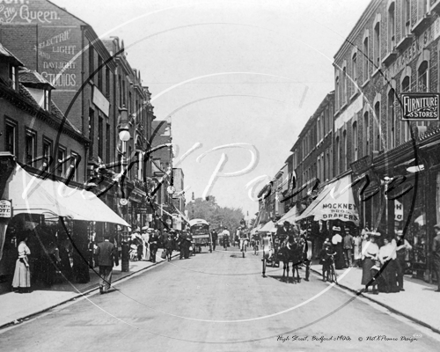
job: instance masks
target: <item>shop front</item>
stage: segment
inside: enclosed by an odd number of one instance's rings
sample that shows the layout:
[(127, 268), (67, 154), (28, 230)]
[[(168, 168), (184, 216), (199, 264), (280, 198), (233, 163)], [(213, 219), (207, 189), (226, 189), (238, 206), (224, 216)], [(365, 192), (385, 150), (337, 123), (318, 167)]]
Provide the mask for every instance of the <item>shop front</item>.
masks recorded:
[[(3, 188), (2, 200), (10, 205), (10, 216), (4, 224), (1, 238), (2, 242), (0, 254), (0, 276), (6, 277), (11, 276), (14, 262), (10, 260), (16, 257), (17, 236), (25, 233), (29, 237), (32, 250), (31, 261), (34, 266), (34, 278), (39, 277), (47, 284), (51, 284), (54, 270), (63, 273), (65, 278), (72, 279), (77, 282), (89, 282), (89, 267), (93, 267), (90, 249), (91, 240), (96, 241), (96, 233), (105, 231), (111, 233), (115, 231), (115, 224), (124, 227), (129, 225), (93, 193), (85, 190), (67, 186), (61, 182), (32, 175), (15, 162), (14, 168)], [(55, 255), (60, 257), (53, 260)], [(51, 275), (46, 274), (52, 271)]]

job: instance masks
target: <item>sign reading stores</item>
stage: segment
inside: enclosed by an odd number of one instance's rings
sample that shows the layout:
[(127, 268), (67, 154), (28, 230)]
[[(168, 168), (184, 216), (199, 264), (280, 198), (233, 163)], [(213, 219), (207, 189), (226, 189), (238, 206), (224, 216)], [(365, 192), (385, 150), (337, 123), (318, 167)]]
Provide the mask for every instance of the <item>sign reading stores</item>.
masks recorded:
[(12, 206), (10, 201), (6, 200), (0, 200), (0, 218), (11, 218), (12, 214)]
[(440, 93), (401, 93), (401, 100), (403, 109), (402, 120), (414, 120), (418, 121), (427, 120), (439, 120), (440, 112), (439, 101)]

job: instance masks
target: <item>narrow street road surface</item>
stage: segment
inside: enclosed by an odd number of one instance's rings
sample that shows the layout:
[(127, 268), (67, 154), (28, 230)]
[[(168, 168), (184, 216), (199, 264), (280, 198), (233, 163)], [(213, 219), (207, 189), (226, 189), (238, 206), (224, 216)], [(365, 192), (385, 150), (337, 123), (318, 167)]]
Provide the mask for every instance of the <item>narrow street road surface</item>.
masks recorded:
[[(336, 351), (346, 350), (359, 351), (438, 351), (439, 339), (435, 334), (393, 315), (389, 312), (347, 292), (323, 282), (316, 276), (312, 276), (309, 282), (287, 283), (280, 280), (282, 268), (268, 268), (268, 278), (263, 278), (261, 274), (261, 256), (255, 256), (249, 250), (244, 258), (233, 247), (226, 251), (204, 252), (186, 260), (175, 259), (116, 284), (114, 291), (105, 295), (95, 294), (75, 302), (62, 306), (25, 323), (0, 332), (1, 351), (10, 351), (166, 351), (314, 351), (318, 348)], [(304, 271), (299, 272), (304, 278)]]

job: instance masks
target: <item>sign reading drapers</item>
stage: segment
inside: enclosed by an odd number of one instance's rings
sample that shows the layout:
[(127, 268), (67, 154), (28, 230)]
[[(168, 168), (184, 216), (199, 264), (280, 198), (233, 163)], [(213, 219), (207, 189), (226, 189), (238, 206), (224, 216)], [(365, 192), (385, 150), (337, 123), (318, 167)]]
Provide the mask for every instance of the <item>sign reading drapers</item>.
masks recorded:
[(358, 210), (354, 200), (351, 182), (351, 175), (348, 175), (326, 186), (318, 196), (301, 215), (298, 219), (301, 219), (313, 216), (315, 221), (320, 220), (334, 220), (338, 219), (345, 222), (349, 221), (359, 225), (359, 219)]

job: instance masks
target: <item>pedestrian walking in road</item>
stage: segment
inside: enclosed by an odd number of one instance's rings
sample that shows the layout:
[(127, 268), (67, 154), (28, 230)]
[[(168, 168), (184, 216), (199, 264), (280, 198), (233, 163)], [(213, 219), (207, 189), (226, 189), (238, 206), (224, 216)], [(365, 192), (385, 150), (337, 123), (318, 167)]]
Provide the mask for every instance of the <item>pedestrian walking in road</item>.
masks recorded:
[(378, 259), (379, 249), (378, 245), (374, 242), (376, 242), (375, 236), (369, 234), (369, 239), (363, 248), (362, 253), (363, 264), (362, 267), (362, 279), (361, 284), (365, 286), (365, 292), (368, 292), (368, 286), (373, 284), (373, 280), (372, 282), (373, 276), (371, 270), (371, 268), (375, 265), (375, 261)]
[(404, 291), (404, 277), (406, 266), (406, 262), (405, 260), (406, 256), (406, 252), (412, 249), (412, 247), (407, 240), (403, 238), (403, 230), (397, 230), (396, 235), (396, 253), (397, 275), (397, 281), (400, 291)]
[(439, 223), (434, 226), (434, 231), (435, 229), (436, 236), (433, 241), (433, 245), (432, 249), (434, 262), (434, 267), (437, 279), (437, 282), (438, 288), (435, 292), (440, 292), (440, 223)]
[(25, 233), (20, 234), (18, 239), (19, 243), (17, 250), (18, 250), (18, 258), (16, 262), (15, 270), (13, 279), (12, 286), (15, 291), (19, 293), (27, 293), (31, 292), (31, 277), (29, 265), (29, 261), (28, 257), (31, 253), (29, 248), (26, 243), (28, 239), (28, 232), (23, 232)]
[(96, 246), (95, 251), (98, 257), (99, 273), (101, 280), (99, 288), (101, 294), (108, 292), (111, 286), (113, 266), (114, 264), (119, 265), (118, 255), (116, 246), (110, 240), (110, 235), (106, 234), (104, 236), (104, 241), (100, 243)]
[(213, 229), (211, 235), (213, 250), (215, 251), (216, 246), (218, 238), (218, 235), (215, 229)]
[(350, 232), (350, 230), (347, 226), (345, 229), (345, 235), (343, 239), (343, 248), (345, 260), (345, 266), (348, 267), (352, 267), (352, 257), (354, 242), (353, 237)]

